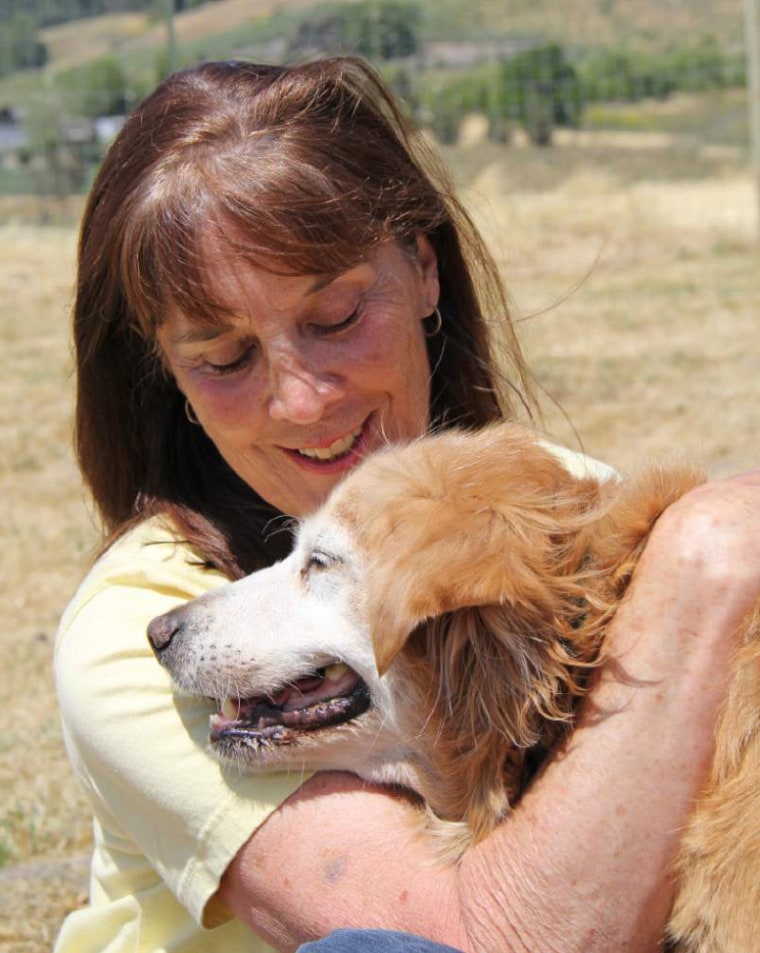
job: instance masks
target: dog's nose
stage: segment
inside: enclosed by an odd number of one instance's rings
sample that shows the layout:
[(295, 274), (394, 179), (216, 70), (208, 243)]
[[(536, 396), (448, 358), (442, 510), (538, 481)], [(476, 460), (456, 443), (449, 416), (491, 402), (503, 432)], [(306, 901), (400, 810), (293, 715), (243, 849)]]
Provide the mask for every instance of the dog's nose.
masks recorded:
[(169, 612), (152, 620), (148, 625), (147, 636), (153, 650), (158, 657), (169, 647), (182, 626), (177, 613)]

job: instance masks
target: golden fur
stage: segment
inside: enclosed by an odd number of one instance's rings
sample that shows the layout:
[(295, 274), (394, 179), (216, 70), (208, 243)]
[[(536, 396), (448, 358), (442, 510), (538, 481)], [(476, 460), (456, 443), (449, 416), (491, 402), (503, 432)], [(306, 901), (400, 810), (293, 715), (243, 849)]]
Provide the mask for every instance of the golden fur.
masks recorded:
[[(201, 599), (159, 621), (152, 634), (158, 655), (184, 689), (212, 696), (274, 697), (274, 689), (337, 659), (348, 664), (368, 688), (371, 708), (340, 723), (240, 741), (236, 732), (234, 758), (258, 771), (292, 765), (348, 768), (372, 779), (403, 783), (424, 797), (437, 836), (451, 855), (486, 835), (508, 814), (544, 758), (570, 730), (591, 673), (604, 657), (604, 634), (624, 594), (653, 525), (665, 508), (704, 478), (689, 466), (649, 468), (633, 480), (620, 480), (573, 474), (535, 433), (506, 423), (471, 434), (448, 432), (376, 454), (353, 471), (318, 512), (301, 525), (292, 555), (285, 561)], [(760, 935), (760, 607), (746, 621), (745, 636), (719, 726), (711, 776), (685, 831), (678, 867), (678, 892), (669, 928), (671, 949), (680, 953), (758, 953)], [(213, 642), (224, 631), (226, 658)]]
[[(574, 477), (532, 434), (513, 425), (490, 428), (477, 434), (446, 434), (377, 456), (340, 490), (334, 517), (349, 526), (365, 556), (369, 624), (378, 668), (382, 675), (392, 663), (418, 682), (414, 695), (427, 697), (425, 724), (436, 777), (434, 812), (445, 819), (463, 820), (478, 839), (499, 821), (526, 781), (524, 762), (553, 747), (569, 729), (590, 669), (601, 660), (604, 632), (624, 591), (652, 524), (666, 506), (701, 479), (689, 468), (670, 475), (652, 469), (633, 484)], [(450, 805), (442, 794), (451, 789)]]
[[(376, 458), (340, 498), (339, 518), (354, 522), (358, 540), (368, 556), (370, 623), (379, 670), (399, 663), (417, 684), (413, 695), (426, 699), (419, 738), (430, 775), (425, 794), (438, 817), (463, 823), (476, 840), (486, 835), (514, 804), (539, 759), (568, 731), (590, 667), (602, 657), (605, 631), (625, 591), (649, 533), (662, 510), (703, 479), (692, 467), (652, 467), (631, 480), (605, 482), (574, 478), (524, 430), (509, 426), (492, 428), (476, 435), (442, 435)], [(682, 953), (758, 953), (760, 938), (760, 606), (746, 622), (746, 633), (727, 701), (717, 729), (717, 748), (709, 782), (686, 829), (678, 868), (679, 888), (670, 926), (671, 948)]]

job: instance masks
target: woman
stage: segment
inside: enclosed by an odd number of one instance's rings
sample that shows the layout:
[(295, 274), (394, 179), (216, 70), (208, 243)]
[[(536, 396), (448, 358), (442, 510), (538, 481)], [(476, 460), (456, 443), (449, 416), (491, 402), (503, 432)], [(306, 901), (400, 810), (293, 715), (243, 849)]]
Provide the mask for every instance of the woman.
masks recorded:
[(760, 589), (760, 478), (755, 474), (700, 489), (669, 510), (656, 530), (612, 631), (613, 651), (562, 757), (554, 758), (510, 819), (455, 866), (436, 864), (428, 844), (414, 833), (414, 810), (402, 796), (367, 787), (349, 774), (255, 778), (225, 775), (204, 751), (209, 710), (202, 700), (174, 696), (144, 637), (148, 621), (178, 602), (281, 557), (288, 550), (287, 518), (308, 514), (359, 459), (385, 441), (411, 439), (431, 427), (473, 426), (531, 411), (533, 399), (495, 267), (437, 164), (373, 73), (359, 62), (339, 58), (294, 68), (210, 63), (170, 77), (130, 117), (99, 172), (83, 219), (75, 323), (78, 376), (77, 443), (81, 467), (111, 539), (66, 613), (57, 642), (57, 683), (70, 757), (94, 804), (95, 839), (90, 906), (68, 918), (56, 950), (289, 950), (341, 927), (394, 931), (338, 934), (325, 941), (339, 949), (428, 950), (430, 940), (463, 950), (651, 951), (658, 948), (669, 904), (677, 831), (704, 779), (738, 624)]

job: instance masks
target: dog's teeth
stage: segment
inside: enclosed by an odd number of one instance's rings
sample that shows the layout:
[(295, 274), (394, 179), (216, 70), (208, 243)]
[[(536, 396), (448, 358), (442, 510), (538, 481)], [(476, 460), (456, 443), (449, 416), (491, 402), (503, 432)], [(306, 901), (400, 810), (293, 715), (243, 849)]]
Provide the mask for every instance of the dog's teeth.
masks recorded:
[(344, 663), (337, 662), (323, 668), (325, 679), (329, 681), (338, 681), (343, 675), (349, 671), (349, 667)]
[(222, 715), (229, 720), (237, 720), (239, 713), (239, 705), (236, 700), (229, 698), (225, 698), (222, 703), (220, 709)]

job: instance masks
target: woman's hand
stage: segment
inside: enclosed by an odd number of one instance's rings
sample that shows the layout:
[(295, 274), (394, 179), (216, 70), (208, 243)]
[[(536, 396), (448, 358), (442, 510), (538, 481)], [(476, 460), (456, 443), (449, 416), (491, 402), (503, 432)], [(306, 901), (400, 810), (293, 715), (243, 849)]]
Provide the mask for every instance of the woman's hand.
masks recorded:
[(753, 608), (760, 594), (760, 468), (735, 477), (708, 482), (691, 491), (670, 507), (662, 516), (653, 534), (644, 557), (647, 562), (657, 561), (666, 575), (672, 578), (674, 593), (695, 603), (694, 611), (710, 615), (719, 626), (715, 633), (717, 637), (739, 623), (744, 615)]

